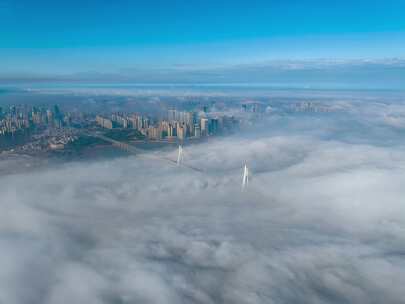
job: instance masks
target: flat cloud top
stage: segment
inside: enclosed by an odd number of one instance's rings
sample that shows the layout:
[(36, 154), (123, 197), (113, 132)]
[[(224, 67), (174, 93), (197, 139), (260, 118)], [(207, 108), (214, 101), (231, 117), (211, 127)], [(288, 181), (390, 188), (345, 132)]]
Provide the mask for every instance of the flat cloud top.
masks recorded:
[[(402, 109), (400, 105), (393, 106), (368, 104), (361, 113), (354, 105), (350, 117), (273, 117), (266, 124), (267, 128), (250, 136), (217, 139), (205, 144), (185, 147), (185, 162), (205, 170), (198, 172), (176, 167), (156, 159), (138, 156), (90, 163), (72, 163), (27, 173), (0, 177), (1, 208), (0, 223), (0, 303), (318, 303), (401, 303), (405, 297), (403, 285), (405, 281), (405, 207), (403, 203), (405, 175), (404, 141), (394, 136), (403, 126), (385, 118)], [(248, 191), (241, 192), (241, 167), (246, 160), (253, 172)], [(173, 152), (155, 152), (156, 156), (176, 158)], [(380, 136), (381, 129), (394, 140), (396, 144)]]

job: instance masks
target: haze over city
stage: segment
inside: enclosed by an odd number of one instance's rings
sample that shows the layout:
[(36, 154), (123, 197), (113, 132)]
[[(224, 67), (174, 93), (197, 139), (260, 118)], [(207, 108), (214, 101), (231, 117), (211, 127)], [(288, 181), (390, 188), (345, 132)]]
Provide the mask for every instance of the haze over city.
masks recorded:
[(165, 1), (28, 1), (0, 0), (0, 303), (14, 304), (53, 303), (404, 303), (405, 263), (405, 155), (405, 35), (404, 2), (399, 0), (375, 1)]

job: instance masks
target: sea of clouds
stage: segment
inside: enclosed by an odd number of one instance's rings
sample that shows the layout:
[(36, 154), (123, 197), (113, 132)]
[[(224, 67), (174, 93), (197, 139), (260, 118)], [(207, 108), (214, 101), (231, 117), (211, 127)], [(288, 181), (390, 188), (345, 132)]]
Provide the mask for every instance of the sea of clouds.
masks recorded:
[[(9, 304), (34, 303), (312, 303), (405, 303), (405, 173), (404, 106), (371, 103), (350, 105), (348, 114), (275, 115), (250, 134), (216, 139), (184, 148), (184, 163), (204, 170), (200, 172), (173, 165), (160, 159), (164, 157), (176, 158), (176, 151), (150, 152), (147, 158), (141, 155), (87, 163), (83, 162), (71, 163), (0, 177), (0, 302)], [(252, 172), (249, 188), (241, 192), (242, 166), (246, 161)]]

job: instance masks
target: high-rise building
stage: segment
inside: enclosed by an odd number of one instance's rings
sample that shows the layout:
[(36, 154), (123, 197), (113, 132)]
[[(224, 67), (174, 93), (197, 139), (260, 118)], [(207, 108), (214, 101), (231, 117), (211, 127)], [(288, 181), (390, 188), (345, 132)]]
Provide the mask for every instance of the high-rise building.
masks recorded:
[(208, 130), (209, 132), (208, 127), (209, 127), (208, 124), (209, 120), (206, 118), (201, 118), (200, 123), (200, 127), (201, 135), (203, 136), (207, 136), (208, 134)]
[(177, 127), (177, 136), (179, 140), (183, 140), (185, 139), (185, 135), (186, 129), (185, 131), (184, 125), (181, 125)]
[(47, 110), (46, 113), (47, 119), (47, 123), (49, 124), (53, 123), (53, 114), (51, 110)]
[(198, 138), (201, 137), (201, 129), (199, 124), (195, 124), (194, 127), (194, 136)]
[(160, 137), (163, 138), (167, 137), (169, 133), (169, 122), (167, 121), (162, 121), (159, 123), (159, 127)]
[(183, 122), (187, 124), (187, 125), (192, 127), (194, 124), (194, 117), (193, 112), (184, 112), (184, 120)]
[(149, 118), (145, 117), (144, 118), (143, 116), (142, 121), (143, 128), (148, 128), (150, 124), (149, 122)]
[(209, 127), (209, 133), (215, 135), (213, 134), (217, 134), (219, 130), (219, 119), (217, 118), (213, 118), (210, 120)]
[(113, 128), (113, 124), (112, 120), (105, 118), (101, 116), (96, 116), (96, 121), (100, 126), (104, 128), (111, 129)]
[(160, 138), (159, 129), (160, 128), (153, 127), (149, 126), (151, 127), (148, 127), (147, 135), (149, 139), (158, 139)]
[(132, 116), (128, 117), (128, 119), (129, 127), (133, 129), (137, 129), (137, 116)]
[(171, 121), (175, 121), (176, 119), (176, 110), (172, 109), (168, 110), (168, 120)]
[(176, 127), (172, 124), (170, 122), (168, 129), (168, 137), (173, 138), (171, 137), (175, 137), (177, 136)]

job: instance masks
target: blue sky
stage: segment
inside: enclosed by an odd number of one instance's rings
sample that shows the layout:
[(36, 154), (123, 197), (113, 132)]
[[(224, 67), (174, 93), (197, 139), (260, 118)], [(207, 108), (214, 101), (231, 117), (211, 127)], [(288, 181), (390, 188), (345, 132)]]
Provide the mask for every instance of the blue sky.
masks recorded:
[(0, 0), (0, 69), (3, 74), (65, 74), (88, 71), (107, 72), (116, 72), (124, 69), (140, 67), (194, 66), (198, 67), (257, 63), (271, 60), (329, 58), (371, 59), (376, 58), (405, 57), (405, 1), (397, 0), (375, 1), (371, 0), (341, 1), (270, 1), (209, 0), (159, 1), (75, 1), (48, 1)]

